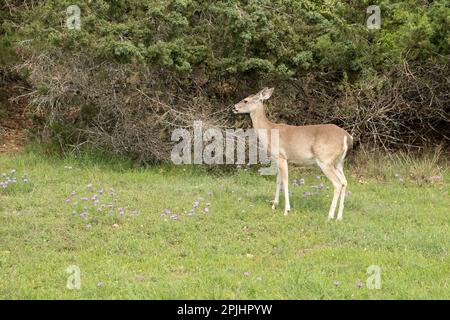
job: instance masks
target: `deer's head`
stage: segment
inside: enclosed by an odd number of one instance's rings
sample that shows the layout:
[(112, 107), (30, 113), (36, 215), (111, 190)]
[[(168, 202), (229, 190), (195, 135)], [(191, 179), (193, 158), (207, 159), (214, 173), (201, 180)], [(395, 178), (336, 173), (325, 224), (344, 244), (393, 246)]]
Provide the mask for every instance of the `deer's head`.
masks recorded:
[(234, 109), (233, 112), (236, 113), (250, 113), (257, 109), (258, 107), (262, 106), (262, 102), (265, 100), (269, 99), (273, 92), (274, 88), (268, 88), (266, 87), (259, 92), (253, 95), (251, 95), (245, 98), (238, 103), (234, 105)]

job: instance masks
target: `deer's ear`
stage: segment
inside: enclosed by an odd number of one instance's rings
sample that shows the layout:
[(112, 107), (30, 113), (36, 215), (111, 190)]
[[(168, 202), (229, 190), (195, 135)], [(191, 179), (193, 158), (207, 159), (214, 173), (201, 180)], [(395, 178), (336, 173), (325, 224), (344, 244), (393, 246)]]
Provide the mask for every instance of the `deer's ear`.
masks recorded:
[(259, 95), (259, 99), (263, 101), (264, 100), (266, 100), (270, 98), (273, 92), (274, 88), (270, 88), (269, 90), (267, 87), (260, 91)]

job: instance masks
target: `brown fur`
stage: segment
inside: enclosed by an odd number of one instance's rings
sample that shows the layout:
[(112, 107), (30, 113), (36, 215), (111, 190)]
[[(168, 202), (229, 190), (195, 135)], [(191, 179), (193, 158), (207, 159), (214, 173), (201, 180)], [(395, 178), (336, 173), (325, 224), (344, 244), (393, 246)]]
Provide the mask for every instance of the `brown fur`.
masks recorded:
[[(278, 154), (273, 152), (270, 144), (271, 138), (267, 139), (265, 147), (270, 151), (278, 166), (277, 189), (273, 207), (278, 203), (279, 191), (282, 183), (285, 194), (285, 215), (290, 211), (288, 188), (288, 161), (303, 164), (317, 164), (334, 185), (334, 194), (329, 213), (329, 219), (333, 219), (339, 196), (341, 198), (337, 220), (342, 219), (346, 187), (347, 181), (343, 172), (343, 163), (353, 146), (353, 140), (350, 134), (343, 129), (333, 124), (308, 125), (304, 126), (296, 126), (274, 123), (268, 120), (264, 112), (263, 101), (268, 99), (271, 95), (274, 89), (264, 88), (263, 90), (244, 99), (234, 106), (235, 113), (249, 113), (251, 117), (254, 129), (264, 129), (268, 130), (270, 135), (272, 129), (277, 129), (279, 136), (279, 143)], [(346, 139), (347, 149), (345, 149), (344, 142)]]

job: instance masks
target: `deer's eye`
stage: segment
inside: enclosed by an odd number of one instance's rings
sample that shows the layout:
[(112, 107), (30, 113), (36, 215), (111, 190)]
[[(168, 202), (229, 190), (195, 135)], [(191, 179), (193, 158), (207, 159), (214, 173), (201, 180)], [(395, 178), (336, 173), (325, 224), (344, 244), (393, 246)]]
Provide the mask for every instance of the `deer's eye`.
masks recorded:
[(244, 103), (247, 103), (249, 101), (245, 100), (244, 99)]

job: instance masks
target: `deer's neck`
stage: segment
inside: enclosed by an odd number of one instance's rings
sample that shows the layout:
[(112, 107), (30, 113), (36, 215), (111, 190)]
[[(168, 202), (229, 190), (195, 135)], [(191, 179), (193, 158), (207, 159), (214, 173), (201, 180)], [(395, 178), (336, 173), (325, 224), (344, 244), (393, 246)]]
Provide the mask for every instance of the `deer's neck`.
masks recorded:
[(265, 114), (263, 104), (261, 103), (254, 111), (250, 113), (250, 115), (254, 129), (265, 129), (269, 128), (271, 123), (267, 118)]

